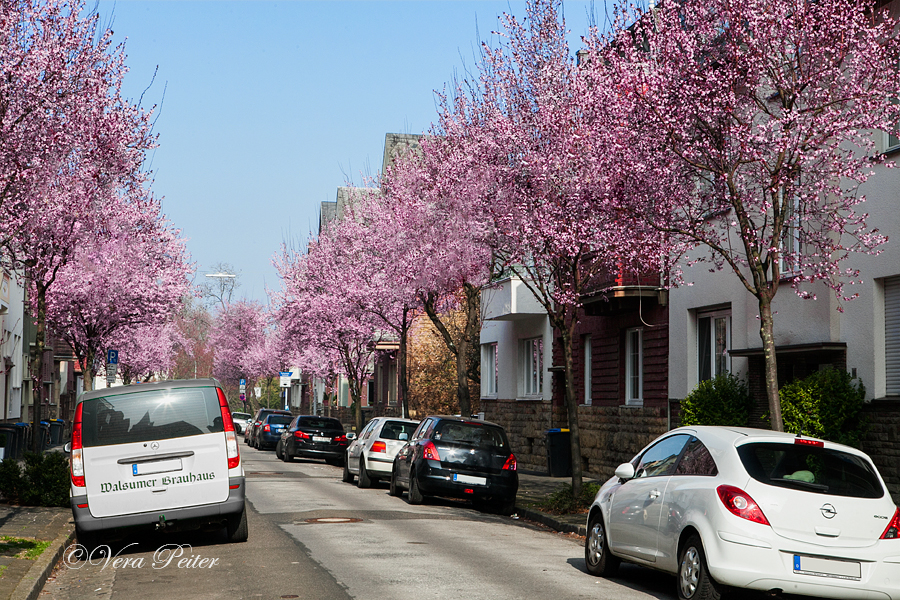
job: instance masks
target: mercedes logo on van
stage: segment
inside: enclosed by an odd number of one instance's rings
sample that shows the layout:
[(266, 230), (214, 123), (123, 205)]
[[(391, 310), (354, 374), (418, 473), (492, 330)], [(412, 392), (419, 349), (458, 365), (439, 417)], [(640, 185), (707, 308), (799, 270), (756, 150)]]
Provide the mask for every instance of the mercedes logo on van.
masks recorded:
[(150, 444), (150, 448), (155, 451), (159, 449), (159, 443), (154, 441)]
[(837, 514), (837, 512), (833, 505), (827, 503), (821, 507), (820, 510), (822, 514), (826, 519), (830, 519), (834, 518)]

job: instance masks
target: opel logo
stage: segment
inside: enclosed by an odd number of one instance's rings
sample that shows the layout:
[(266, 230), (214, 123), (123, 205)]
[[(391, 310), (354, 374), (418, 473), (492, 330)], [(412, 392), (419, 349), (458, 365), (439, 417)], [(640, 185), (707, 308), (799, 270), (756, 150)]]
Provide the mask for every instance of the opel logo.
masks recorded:
[(150, 444), (150, 448), (154, 451), (159, 449), (159, 443), (157, 442), (153, 442)]
[(822, 514), (826, 519), (832, 519), (837, 515), (837, 511), (832, 504), (828, 503), (823, 505), (820, 510)]

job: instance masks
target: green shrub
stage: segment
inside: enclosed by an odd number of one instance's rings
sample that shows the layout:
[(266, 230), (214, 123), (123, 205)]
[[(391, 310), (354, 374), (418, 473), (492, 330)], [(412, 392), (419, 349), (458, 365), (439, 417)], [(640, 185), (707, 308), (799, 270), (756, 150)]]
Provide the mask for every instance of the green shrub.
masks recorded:
[(750, 413), (753, 402), (745, 382), (730, 373), (726, 372), (712, 379), (701, 382), (681, 403), (681, 425), (711, 425), (744, 427), (749, 425)]
[(555, 514), (568, 514), (584, 512), (589, 508), (600, 488), (600, 483), (589, 482), (591, 483), (583, 483), (580, 497), (575, 498), (571, 484), (562, 484), (545, 500), (539, 504), (542, 510)]
[(0, 462), (0, 492), (7, 501), (30, 506), (48, 506), (69, 507), (69, 469), (67, 457), (61, 453), (52, 452), (44, 454), (26, 453), (24, 457), (24, 470), (18, 460), (6, 459)]
[(860, 380), (852, 378), (848, 373), (831, 368), (813, 373), (805, 378), (787, 384), (780, 389), (781, 406), (785, 432), (802, 434), (857, 447), (868, 426), (861, 413), (865, 400), (865, 387)]

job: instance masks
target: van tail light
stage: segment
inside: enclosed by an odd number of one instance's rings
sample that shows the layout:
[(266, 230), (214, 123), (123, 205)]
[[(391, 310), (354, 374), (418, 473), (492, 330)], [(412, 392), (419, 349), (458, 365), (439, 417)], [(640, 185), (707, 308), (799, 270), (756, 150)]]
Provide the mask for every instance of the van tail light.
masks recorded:
[(298, 430), (293, 433), (294, 437), (298, 439), (311, 439), (310, 435)]
[(900, 508), (896, 509), (893, 517), (885, 530), (879, 539), (898, 539), (900, 536)]
[(386, 446), (385, 442), (381, 441), (377, 441), (372, 444), (371, 451), (372, 452), (386, 453)]
[(263, 431), (266, 432), (270, 432), (271, 430), (270, 426), (271, 425), (267, 424), (263, 427)]
[(441, 461), (439, 453), (437, 449), (431, 441), (426, 441), (423, 446), (423, 457), (427, 460)]
[(506, 470), (515, 471), (517, 470), (517, 462), (514, 454), (510, 454), (502, 468), (502, 470)]
[(240, 459), (239, 448), (229, 407), (224, 393), (220, 388), (216, 388), (220, 406), (220, 410), (224, 426), (226, 446), (228, 469), (237, 468), (240, 464)]
[(717, 492), (722, 502), (731, 513), (737, 516), (750, 521), (765, 525), (771, 525), (755, 501), (741, 489), (734, 486), (726, 485), (722, 485), (717, 488)]
[(76, 409), (73, 424), (70, 459), (71, 467), (70, 474), (73, 487), (86, 487), (84, 468), (82, 434), (82, 417), (83, 403), (79, 403)]

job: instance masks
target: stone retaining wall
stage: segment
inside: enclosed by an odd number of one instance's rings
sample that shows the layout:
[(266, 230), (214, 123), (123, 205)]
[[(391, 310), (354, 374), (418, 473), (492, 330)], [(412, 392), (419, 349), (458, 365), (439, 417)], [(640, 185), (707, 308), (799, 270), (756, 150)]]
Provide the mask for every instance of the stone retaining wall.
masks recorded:
[(870, 455), (882, 476), (895, 503), (900, 503), (900, 400), (876, 400), (866, 405), (863, 413), (869, 422), (869, 429), (861, 444), (861, 449)]

